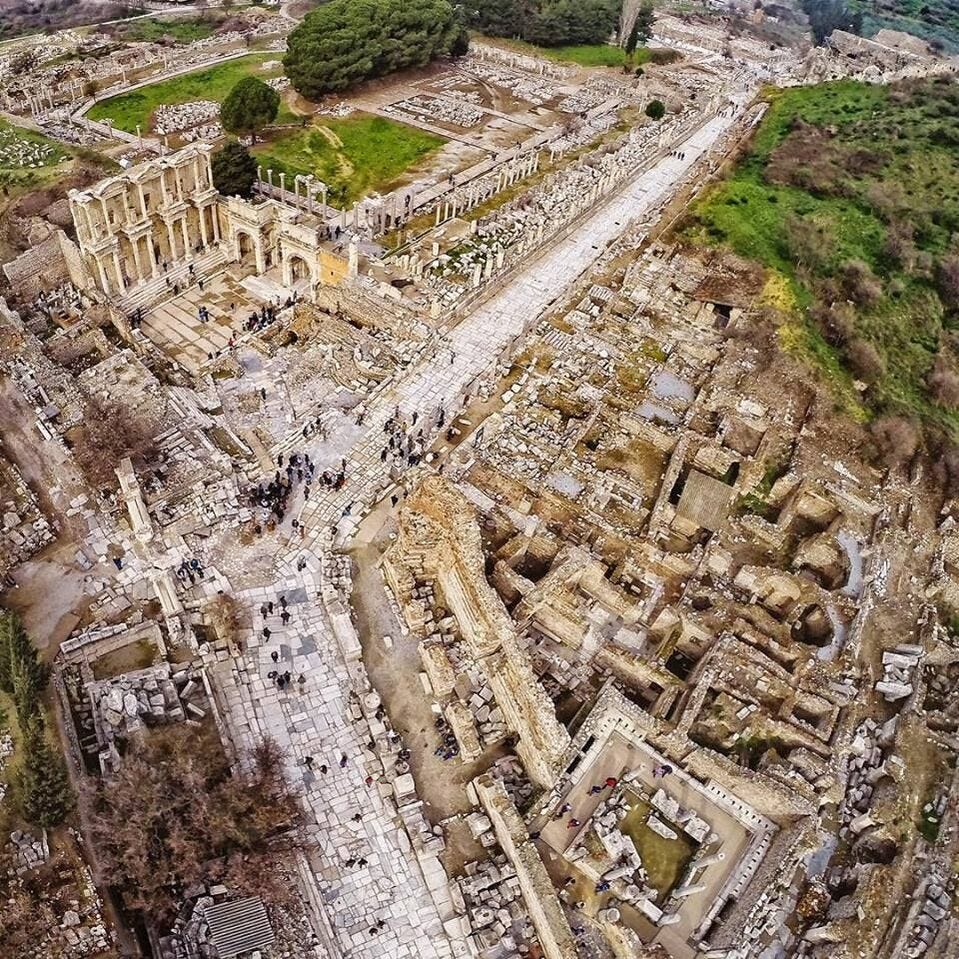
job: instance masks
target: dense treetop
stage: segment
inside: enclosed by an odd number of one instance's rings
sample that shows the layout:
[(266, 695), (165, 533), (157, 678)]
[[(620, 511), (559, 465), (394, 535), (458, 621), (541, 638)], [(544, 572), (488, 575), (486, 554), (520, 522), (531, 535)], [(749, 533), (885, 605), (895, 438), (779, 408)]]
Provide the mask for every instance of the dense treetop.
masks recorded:
[(467, 20), (471, 26), (491, 36), (517, 37), (542, 46), (558, 46), (605, 43), (617, 28), (622, 0), (470, 0), (467, 6)]
[(248, 135), (255, 141), (256, 132), (274, 121), (277, 115), (280, 99), (279, 93), (267, 84), (254, 76), (247, 76), (240, 80), (233, 88), (222, 104), (220, 110), (220, 116), (223, 127), (229, 132)]
[(286, 73), (295, 89), (307, 98), (316, 99), (327, 93), (343, 90), (362, 80), (384, 76), (402, 69), (424, 66), (435, 58), (465, 51), (464, 29), (452, 5), (446, 0), (334, 0), (311, 12), (290, 35), (284, 64)]
[(257, 162), (248, 149), (237, 141), (231, 139), (213, 157), (211, 162), (213, 183), (217, 190), (224, 196), (237, 196), (249, 198), (252, 194), (257, 174)]

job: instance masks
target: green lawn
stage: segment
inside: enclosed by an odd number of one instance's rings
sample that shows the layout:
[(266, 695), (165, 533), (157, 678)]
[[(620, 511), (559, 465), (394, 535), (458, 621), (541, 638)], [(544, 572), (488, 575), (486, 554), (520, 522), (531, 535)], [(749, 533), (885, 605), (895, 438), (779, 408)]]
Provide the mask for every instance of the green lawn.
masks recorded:
[(401, 174), (445, 143), (444, 138), (380, 117), (359, 115), (342, 119), (325, 119), (320, 123), (257, 146), (254, 151), (262, 167), (286, 173), (289, 183), (295, 174), (313, 174), (330, 186), (329, 200), (335, 205), (344, 205), (372, 192), (384, 192), (394, 187)]
[[(958, 319), (944, 311), (934, 288), (932, 264), (948, 250), (959, 228), (959, 84), (930, 82), (892, 87), (842, 81), (769, 93), (771, 105), (747, 153), (730, 176), (707, 192), (692, 209), (686, 239), (723, 245), (768, 267), (792, 303), (792, 318), (783, 340), (803, 354), (849, 399), (853, 374), (864, 377), (848, 348), (853, 339), (864, 340), (878, 352), (883, 367), (863, 397), (870, 413), (912, 415), (959, 440), (959, 411), (935, 403), (926, 382), (938, 351), (955, 352), (950, 340)], [(849, 261), (861, 261), (873, 272), (879, 298), (858, 298), (847, 291), (844, 271)], [(840, 335), (816, 318), (835, 301), (853, 301), (852, 334)], [(803, 259), (796, 238), (796, 224), (815, 225), (826, 241)], [(891, 233), (908, 225), (914, 265), (889, 250)]]
[(123, 25), (117, 34), (124, 40), (139, 42), (156, 42), (168, 36), (178, 43), (186, 44), (212, 36), (219, 24), (217, 19), (209, 17), (200, 17), (192, 18), (180, 17), (165, 19), (149, 17), (131, 21)]
[[(555, 47), (542, 47), (520, 40), (504, 40), (500, 38), (481, 37), (484, 41), (535, 57), (541, 57), (562, 63), (573, 63), (585, 67), (622, 67), (626, 58), (623, 48), (607, 44), (578, 45)], [(640, 66), (649, 62), (664, 54), (662, 50), (657, 51), (641, 46), (635, 51), (633, 60), (635, 66)]]
[(619, 824), (620, 830), (632, 840), (640, 856), (650, 885), (659, 892), (663, 900), (676, 887), (695, 851), (697, 845), (683, 832), (671, 823), (665, 823), (678, 834), (676, 839), (668, 839), (661, 836), (648, 826), (646, 821), (653, 808), (648, 802), (636, 797), (630, 810)]
[[(38, 133), (0, 119), (0, 185), (8, 188), (34, 185), (50, 177), (61, 163), (70, 157), (62, 145)], [(41, 151), (37, 156), (32, 156), (34, 146)]]
[[(282, 75), (282, 66), (265, 72), (259, 68), (262, 63), (280, 59), (277, 53), (249, 55), (143, 87), (97, 103), (87, 115), (92, 120), (112, 119), (115, 128), (134, 134), (138, 123), (145, 134), (150, 128), (150, 120), (157, 107), (164, 104), (174, 104), (203, 99), (222, 102), (239, 80), (251, 74), (263, 79)], [(277, 123), (290, 123), (296, 119), (295, 115), (281, 102)]]
[(585, 67), (615, 67), (623, 65), (625, 57), (624, 49), (605, 44), (557, 47), (553, 48), (539, 48), (539, 52), (550, 59), (563, 62), (572, 62)]

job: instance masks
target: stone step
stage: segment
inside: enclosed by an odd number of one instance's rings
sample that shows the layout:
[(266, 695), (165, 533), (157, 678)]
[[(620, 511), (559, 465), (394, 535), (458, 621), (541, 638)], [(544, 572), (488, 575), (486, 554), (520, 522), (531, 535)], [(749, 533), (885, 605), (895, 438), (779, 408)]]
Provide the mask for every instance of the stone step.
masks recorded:
[(128, 315), (138, 308), (146, 309), (165, 299), (173, 298), (174, 294), (167, 284), (167, 280), (180, 286), (191, 285), (189, 269), (192, 262), (196, 278), (206, 280), (216, 273), (229, 262), (226, 254), (221, 248), (217, 247), (189, 262), (180, 261), (172, 265), (167, 272), (132, 289), (119, 301), (121, 310)]

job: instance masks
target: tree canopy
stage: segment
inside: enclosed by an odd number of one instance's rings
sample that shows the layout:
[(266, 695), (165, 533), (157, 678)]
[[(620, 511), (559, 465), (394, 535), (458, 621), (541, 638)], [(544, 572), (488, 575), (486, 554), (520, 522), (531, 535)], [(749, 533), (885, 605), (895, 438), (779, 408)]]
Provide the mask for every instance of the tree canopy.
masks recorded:
[(50, 746), (41, 717), (33, 717), (26, 725), (21, 745), (25, 756), (15, 784), (15, 790), (19, 806), (24, 818), (40, 827), (48, 829), (60, 825), (73, 807), (74, 799), (65, 765), (62, 756)]
[(28, 722), (40, 712), (40, 697), (47, 684), (49, 673), (47, 668), (39, 659), (38, 653), (16, 614), (4, 610), (0, 615), (0, 690), (13, 696), (20, 727), (25, 728)]
[(639, 9), (625, 47), (627, 54), (633, 54), (639, 44), (644, 44), (652, 37), (655, 18), (655, 11), (652, 2), (644, 2)]
[(517, 37), (545, 47), (605, 43), (618, 26), (621, 4), (620, 0), (473, 0), (467, 15), (469, 25), (492, 36)]
[(41, 697), (50, 677), (48, 667), (40, 660), (38, 652), (16, 613), (3, 610), (0, 614), (0, 690), (12, 695), (21, 734), (17, 747), (22, 759), (13, 783), (15, 800), (20, 812), (27, 821), (44, 828), (51, 828), (61, 823), (72, 808), (73, 797), (66, 768), (60, 754), (52, 748), (46, 734)]
[(257, 174), (257, 163), (247, 148), (235, 140), (231, 140), (213, 155), (211, 163), (213, 182), (216, 189), (224, 196), (237, 196), (249, 198), (252, 194)]
[(665, 115), (666, 111), (664, 103), (659, 100), (651, 100), (645, 108), (646, 115), (654, 120), (660, 120)]
[(182, 888), (200, 882), (226, 882), (231, 888), (275, 901), (284, 895), (277, 881), (271, 850), (279, 836), (297, 824), (300, 814), (297, 797), (284, 778), (282, 754), (274, 742), (266, 740), (253, 752), (250, 772), (233, 774), (214, 731), (179, 725), (152, 731), (149, 736), (132, 742), (115, 776), (99, 781), (87, 799), (102, 879), (121, 889), (125, 905), (160, 923), (174, 916)]
[(254, 142), (257, 132), (275, 120), (280, 102), (279, 93), (267, 84), (253, 76), (247, 76), (237, 82), (220, 107), (220, 119), (225, 130), (237, 134), (248, 134)]
[(363, 80), (384, 76), (399, 70), (425, 66), (435, 58), (465, 51), (464, 28), (452, 5), (446, 0), (333, 0), (311, 12), (289, 36), (284, 66), (293, 87), (307, 99), (316, 99), (327, 93), (343, 90)]

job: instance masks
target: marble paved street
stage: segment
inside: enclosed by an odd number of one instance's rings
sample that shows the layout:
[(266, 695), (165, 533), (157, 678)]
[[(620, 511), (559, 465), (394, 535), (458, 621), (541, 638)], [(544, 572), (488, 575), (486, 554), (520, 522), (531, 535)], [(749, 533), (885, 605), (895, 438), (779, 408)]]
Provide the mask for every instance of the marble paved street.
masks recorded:
[[(149, 311), (142, 322), (141, 330), (167, 353), (188, 369), (196, 373), (211, 356), (217, 356), (229, 348), (231, 338), (241, 336), (249, 315), (269, 303), (282, 303), (293, 292), (264, 277), (243, 277), (247, 271), (241, 267), (232, 267), (205, 281), (202, 290), (194, 283), (180, 294)], [(207, 308), (210, 317), (205, 321), (200, 319), (199, 310), (202, 305)]]
[[(294, 778), (299, 778), (311, 816), (306, 828), (311, 871), (327, 922), (318, 923), (333, 936), (337, 952), (359, 959), (381, 955), (446, 959), (455, 954), (441, 924), (453, 912), (449, 908), (442, 917), (411, 850), (407, 833), (378, 790), (390, 795), (390, 786), (381, 784), (383, 767), (367, 747), (366, 725), (356, 721), (358, 705), (352, 682), (316, 597), (316, 582), (307, 570), (300, 582), (283, 592), (258, 588), (238, 595), (254, 608), (254, 630), (242, 633), (245, 655), (216, 663), (215, 681), (227, 704), (226, 720), (236, 741), (248, 747), (267, 735), (285, 748)], [(277, 599), (285, 594), (292, 619), (284, 627), (278, 609), (264, 621), (258, 609), (264, 601)], [(267, 674), (273, 670), (292, 674), (292, 689), (280, 690)], [(272, 631), (268, 639), (261, 637), (264, 624)], [(313, 756), (312, 770), (303, 762), (306, 756)], [(434, 894), (445, 898), (445, 887)], [(278, 652), (277, 664), (270, 656)]]
[[(365, 418), (343, 449), (347, 478), (342, 490), (316, 492), (299, 513), (307, 535), (291, 537), (288, 555), (277, 560), (282, 579), (273, 589), (256, 589), (237, 594), (254, 612), (254, 631), (240, 635), (245, 653), (215, 663), (215, 680), (225, 699), (226, 721), (238, 743), (248, 745), (267, 734), (287, 749), (291, 768), (301, 777), (310, 811), (310, 882), (316, 887), (314, 924), (321, 942), (317, 955), (420, 957), (430, 959), (471, 954), (468, 942), (448, 920), (454, 915), (443, 871), (435, 857), (415, 858), (408, 833), (392, 808), (382, 766), (367, 744), (369, 730), (358, 709), (356, 691), (369, 688), (362, 662), (346, 662), (317, 593), (322, 584), (319, 556), (329, 551), (333, 526), (341, 538), (347, 538), (359, 513), (395, 482), (381, 457), (384, 424), (398, 406), (406, 415), (418, 410), (422, 426), (435, 427), (439, 407), (451, 418), (464, 393), (491, 370), (502, 350), (534, 325), (545, 310), (637, 219), (651, 217), (685, 178), (694, 164), (733, 124), (735, 117), (716, 117), (692, 134), (683, 146), (683, 155), (664, 158), (592, 213), (571, 233), (519, 271), (508, 283), (449, 332), (403, 378), (373, 399)], [(264, 641), (259, 606), (286, 593), (293, 618), (285, 627), (275, 614), (267, 621), (272, 634)], [(296, 436), (280, 448), (308, 451), (321, 464), (327, 459), (326, 440)], [(267, 674), (274, 668), (292, 673), (294, 690), (280, 690)], [(298, 573), (293, 567), (301, 556), (309, 564)], [(313, 771), (302, 764), (305, 756), (313, 756)]]
[[(624, 234), (631, 222), (650, 217), (668, 200), (699, 160), (734, 124), (739, 114), (714, 117), (690, 135), (682, 145), (682, 158), (672, 153), (623, 187), (621, 191), (586, 217), (567, 238), (553, 245), (448, 333), (432, 356), (425, 358), (375, 404), (366, 418), (367, 430), (352, 449), (346, 485), (339, 491), (315, 496), (302, 512), (301, 521), (307, 524), (311, 544), (340, 520), (343, 509), (350, 503), (372, 503), (391, 481), (379, 455), (383, 444), (383, 426), (398, 405), (403, 413), (435, 418), (438, 409), (444, 408), (448, 418), (470, 385), (489, 370), (503, 349), (515, 338), (531, 328), (548, 307), (584, 273), (608, 245)], [(349, 518), (338, 528), (341, 535), (345, 534)]]

